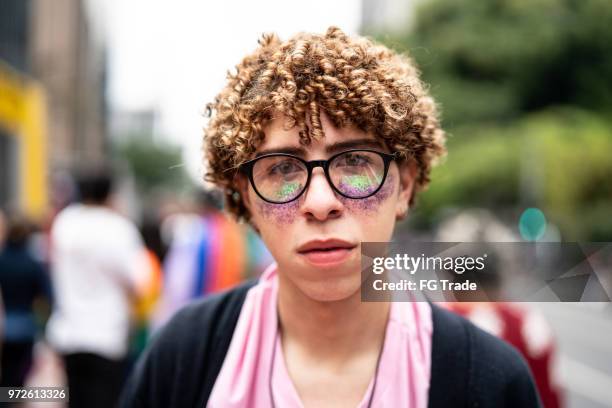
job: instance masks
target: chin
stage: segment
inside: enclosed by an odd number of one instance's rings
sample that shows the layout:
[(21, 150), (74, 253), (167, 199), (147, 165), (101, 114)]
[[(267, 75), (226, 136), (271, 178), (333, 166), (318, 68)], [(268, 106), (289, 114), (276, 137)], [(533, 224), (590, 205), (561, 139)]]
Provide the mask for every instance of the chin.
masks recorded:
[(360, 292), (361, 286), (361, 280), (359, 275), (354, 276), (349, 276), (325, 278), (317, 281), (297, 282), (296, 283), (299, 289), (310, 299), (320, 302), (331, 302), (344, 300), (351, 297)]

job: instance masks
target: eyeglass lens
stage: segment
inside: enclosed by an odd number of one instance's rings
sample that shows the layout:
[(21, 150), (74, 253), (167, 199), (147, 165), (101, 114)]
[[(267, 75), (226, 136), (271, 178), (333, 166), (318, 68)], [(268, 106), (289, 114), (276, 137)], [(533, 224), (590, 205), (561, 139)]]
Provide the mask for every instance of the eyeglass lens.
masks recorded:
[[(352, 151), (336, 156), (329, 164), (329, 175), (333, 186), (346, 196), (353, 198), (363, 198), (370, 195), (379, 188), (383, 178), (385, 165), (382, 157), (377, 153), (365, 151)], [(306, 165), (298, 159), (286, 156), (268, 156), (257, 161), (253, 168), (253, 181), (258, 192), (267, 200), (279, 203), (291, 201), (301, 194), (307, 184), (308, 172)]]

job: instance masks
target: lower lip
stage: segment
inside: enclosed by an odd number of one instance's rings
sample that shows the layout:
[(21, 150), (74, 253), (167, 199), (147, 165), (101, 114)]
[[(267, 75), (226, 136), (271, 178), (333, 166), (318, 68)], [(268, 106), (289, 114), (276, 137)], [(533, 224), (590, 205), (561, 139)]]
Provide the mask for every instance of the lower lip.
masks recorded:
[(311, 251), (300, 253), (311, 264), (320, 266), (324, 265), (326, 266), (338, 264), (346, 260), (350, 255), (354, 248), (340, 248), (327, 251)]

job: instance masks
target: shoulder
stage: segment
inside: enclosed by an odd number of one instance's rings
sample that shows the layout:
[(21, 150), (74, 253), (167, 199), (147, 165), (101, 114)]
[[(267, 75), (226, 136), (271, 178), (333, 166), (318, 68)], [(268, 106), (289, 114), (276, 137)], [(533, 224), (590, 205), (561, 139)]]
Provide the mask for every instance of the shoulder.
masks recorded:
[(103, 207), (96, 209), (96, 215), (98, 222), (103, 223), (109, 227), (120, 230), (124, 233), (129, 234), (131, 239), (135, 235), (139, 235), (138, 229), (134, 223), (129, 218), (118, 212), (110, 208)]
[(246, 294), (256, 281), (249, 281), (228, 291), (206, 297), (183, 308), (155, 335), (147, 349), (139, 359), (125, 387), (121, 400), (121, 407), (166, 407), (203, 405), (212, 387), (223, 362), (228, 347)]
[(57, 229), (63, 227), (63, 225), (67, 223), (71, 223), (73, 219), (78, 218), (79, 210), (81, 205), (75, 204), (71, 204), (60, 211), (55, 217), (52, 224), (52, 231)]
[(52, 226), (52, 230), (71, 228), (76, 224), (81, 225), (86, 222), (89, 225), (94, 224), (103, 230), (101, 231), (122, 229), (123, 231), (138, 232), (135, 226), (130, 220), (119, 213), (109, 208), (102, 206), (88, 206), (79, 203), (69, 205), (58, 213), (53, 222)]
[(432, 343), (432, 357), (430, 397), (430, 406), (456, 406), (456, 401), (464, 401), (466, 405), (501, 407), (521, 406), (526, 407), (539, 407), (540, 403), (530, 371), (525, 361), (515, 348), (502, 340), (495, 337), (478, 328), (465, 319), (436, 305), (432, 305), (433, 332)]
[(160, 331), (155, 337), (155, 342), (162, 346), (174, 346), (190, 342), (198, 342), (201, 337), (191, 335), (185, 336), (183, 334), (193, 334), (202, 329), (206, 329), (215, 337), (223, 335), (223, 329), (228, 328), (228, 324), (232, 323), (234, 315), (239, 313), (247, 292), (256, 282), (249, 281), (231, 289), (219, 293), (213, 294), (192, 302), (180, 309)]
[(95, 228), (98, 237), (103, 240), (108, 245), (117, 248), (122, 248), (129, 251), (135, 248), (140, 248), (143, 246), (141, 235), (135, 223), (130, 219), (112, 208), (101, 206), (102, 207), (88, 208), (82, 217), (86, 218), (86, 225), (90, 228)]

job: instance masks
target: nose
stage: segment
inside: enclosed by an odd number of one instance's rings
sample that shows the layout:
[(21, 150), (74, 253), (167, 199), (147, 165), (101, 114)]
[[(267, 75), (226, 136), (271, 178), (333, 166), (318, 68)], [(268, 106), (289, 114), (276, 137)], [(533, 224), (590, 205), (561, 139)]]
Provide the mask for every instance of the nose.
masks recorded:
[(343, 205), (330, 185), (324, 173), (323, 168), (319, 167), (312, 170), (311, 180), (307, 190), (304, 192), (305, 196), (304, 202), (301, 208), (301, 212), (308, 218), (313, 220), (322, 221), (329, 219), (338, 218), (342, 212)]

